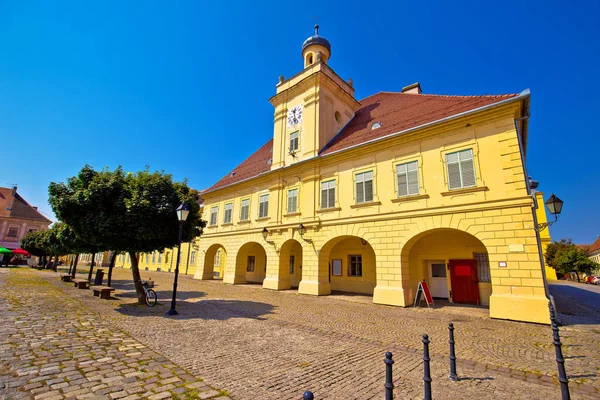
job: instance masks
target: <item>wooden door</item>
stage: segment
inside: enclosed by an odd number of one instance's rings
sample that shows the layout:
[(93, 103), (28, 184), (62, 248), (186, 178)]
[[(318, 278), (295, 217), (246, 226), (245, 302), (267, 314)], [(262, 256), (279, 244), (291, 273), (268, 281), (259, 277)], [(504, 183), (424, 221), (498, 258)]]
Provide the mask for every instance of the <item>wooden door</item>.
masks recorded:
[(455, 303), (479, 304), (479, 296), (476, 260), (472, 259), (467, 259), (465, 260), (450, 260), (449, 263), (450, 269), (451, 287), (452, 298)]

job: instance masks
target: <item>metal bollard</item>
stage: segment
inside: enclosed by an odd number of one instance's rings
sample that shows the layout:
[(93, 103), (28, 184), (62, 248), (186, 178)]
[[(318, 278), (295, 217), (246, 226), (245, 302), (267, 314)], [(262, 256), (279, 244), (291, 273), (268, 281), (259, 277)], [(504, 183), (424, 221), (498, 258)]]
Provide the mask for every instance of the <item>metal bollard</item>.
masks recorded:
[(430, 342), (426, 333), (423, 336), (424, 353), (423, 357), (424, 365), (424, 378), (423, 376), (424, 384), (424, 400), (432, 400), (431, 385), (432, 380), (430, 370), (429, 344)]
[(553, 333), (553, 342), (555, 346), (556, 359), (558, 367), (558, 379), (560, 383), (561, 391), (561, 396), (562, 400), (570, 400), (570, 394), (568, 384), (568, 380), (565, 368), (565, 363), (561, 348), (562, 344), (560, 340), (559, 334), (559, 330), (556, 322), (554, 309), (549, 301), (550, 316)]
[(310, 391), (306, 391), (303, 396), (303, 400), (314, 400), (314, 396), (312, 392)]
[(393, 388), (394, 388), (392, 376), (392, 365), (395, 363), (392, 359), (393, 356), (391, 352), (386, 352), (384, 361), (386, 365), (386, 374), (385, 391), (386, 395), (385, 396), (385, 400), (393, 400)]
[(450, 322), (448, 327), (449, 331), (449, 335), (450, 355), (450, 370), (449, 379), (453, 381), (458, 381), (459, 379), (456, 370), (456, 361), (455, 350), (454, 331), (454, 327), (452, 322)]

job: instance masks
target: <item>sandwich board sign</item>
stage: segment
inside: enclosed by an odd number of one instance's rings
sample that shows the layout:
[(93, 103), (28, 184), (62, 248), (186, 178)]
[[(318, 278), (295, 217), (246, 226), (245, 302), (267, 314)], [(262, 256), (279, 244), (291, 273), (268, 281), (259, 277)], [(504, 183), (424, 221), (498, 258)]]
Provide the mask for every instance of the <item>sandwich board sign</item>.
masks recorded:
[(416, 295), (415, 296), (414, 307), (415, 307), (421, 303), (422, 297), (424, 297), (428, 306), (428, 307), (433, 306), (434, 306), (433, 299), (430, 292), (427, 284), (425, 280), (419, 282), (417, 289)]

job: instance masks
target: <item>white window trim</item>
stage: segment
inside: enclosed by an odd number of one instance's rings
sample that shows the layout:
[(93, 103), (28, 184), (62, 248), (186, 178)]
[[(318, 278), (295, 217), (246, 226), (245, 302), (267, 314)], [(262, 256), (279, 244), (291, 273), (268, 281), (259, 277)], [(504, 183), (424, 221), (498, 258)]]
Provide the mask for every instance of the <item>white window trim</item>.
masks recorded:
[[(211, 206), (210, 222), (210, 226), (216, 226), (218, 223), (218, 213), (219, 207), (218, 205), (216, 206)], [(213, 212), (216, 210), (214, 221), (214, 224), (213, 221)]]
[[(259, 198), (258, 203), (259, 201), (258, 212), (258, 217), (259, 219), (264, 218), (268, 218), (269, 216), (269, 209), (270, 193), (261, 193), (260, 195), (259, 193)], [(261, 215), (261, 206), (262, 202), (267, 204), (266, 209), (266, 215)], [(266, 196), (266, 202), (260, 200)]]
[[(339, 189), (338, 181), (337, 178), (333, 177), (333, 178), (321, 180), (319, 184), (319, 199), (320, 209), (326, 209), (335, 208), (339, 203), (339, 201), (337, 193)], [(329, 200), (328, 201), (327, 207), (325, 207), (322, 203), (322, 193), (323, 189), (322, 185), (325, 183), (330, 183), (328, 182), (333, 182), (335, 183), (334, 192), (334, 200), (333, 205), (329, 205)], [(326, 189), (330, 191), (330, 188)]]
[[(287, 189), (286, 196), (286, 213), (290, 214), (299, 212), (299, 188), (297, 187), (292, 187)], [(294, 210), (289, 210), (289, 193), (292, 191), (296, 191), (296, 206)]]
[[(233, 221), (233, 202), (229, 202), (224, 205), (224, 209), (223, 224), (231, 224)], [(227, 211), (229, 211), (229, 216), (229, 220), (227, 220)], [(229, 205), (229, 210), (228, 210), (227, 206), (228, 207)]]
[[(250, 220), (251, 212), (251, 198), (249, 197), (245, 198), (240, 199), (240, 221), (248, 221)], [(243, 215), (242, 214), (244, 206), (243, 207), (243, 202), (247, 200), (248, 202), (248, 211), (245, 219), (242, 218)]]
[[(373, 169), (369, 169), (359, 172), (354, 172), (354, 196), (355, 204), (371, 203), (375, 201), (375, 173)], [(359, 201), (358, 196), (357, 186), (359, 182), (358, 181), (358, 176), (366, 174), (370, 172), (371, 173), (372, 191), (372, 198), (367, 200), (366, 197), (366, 182), (363, 178), (363, 197), (362, 201)]]

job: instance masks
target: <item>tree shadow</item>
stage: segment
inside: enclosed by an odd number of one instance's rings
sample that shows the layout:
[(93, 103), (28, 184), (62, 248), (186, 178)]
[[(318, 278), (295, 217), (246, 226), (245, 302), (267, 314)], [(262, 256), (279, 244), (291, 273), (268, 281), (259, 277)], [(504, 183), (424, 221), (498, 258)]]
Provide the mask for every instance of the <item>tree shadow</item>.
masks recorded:
[(588, 374), (579, 374), (573, 375), (567, 374), (569, 379), (587, 378), (597, 377), (597, 374), (594, 374), (590, 373)]
[(488, 381), (495, 380), (495, 378), (491, 377), (470, 377), (466, 376), (468, 377), (460, 377), (459, 376), (458, 381)]
[(265, 315), (272, 314), (275, 307), (270, 304), (250, 301), (228, 300), (177, 301), (176, 308), (178, 315), (174, 316), (166, 316), (165, 314), (170, 308), (170, 298), (162, 297), (159, 296), (159, 301), (155, 307), (149, 307), (135, 303), (122, 304), (115, 310), (124, 315), (136, 317), (160, 316), (171, 319), (178, 319), (182, 320), (189, 319), (218, 320), (223, 321), (238, 318), (246, 318), (262, 320)]

